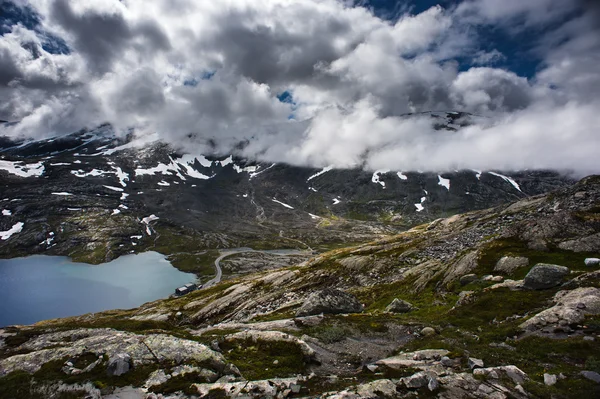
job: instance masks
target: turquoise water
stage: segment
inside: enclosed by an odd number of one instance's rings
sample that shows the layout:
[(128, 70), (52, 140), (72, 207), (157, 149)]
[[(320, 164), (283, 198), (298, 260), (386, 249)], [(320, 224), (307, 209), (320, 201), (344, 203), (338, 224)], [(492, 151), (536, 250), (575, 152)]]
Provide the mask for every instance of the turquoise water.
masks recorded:
[(75, 263), (66, 257), (37, 255), (0, 261), (0, 326), (16, 324), (29, 324), (46, 319), (78, 315), (112, 309), (126, 309), (139, 306), (144, 303), (169, 296), (177, 287), (196, 280), (196, 275), (182, 272), (174, 268), (164, 256), (155, 252), (146, 252), (141, 254), (123, 256), (108, 263), (97, 265)]

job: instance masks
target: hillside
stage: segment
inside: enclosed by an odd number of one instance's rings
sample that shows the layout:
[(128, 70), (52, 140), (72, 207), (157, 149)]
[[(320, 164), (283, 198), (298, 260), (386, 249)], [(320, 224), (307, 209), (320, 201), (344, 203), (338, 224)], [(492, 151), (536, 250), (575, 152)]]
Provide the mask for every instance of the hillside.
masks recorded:
[(119, 310), (42, 322), (32, 326), (13, 326), (1, 330), (0, 397), (99, 397), (113, 393), (135, 397), (323, 397), (334, 398), (429, 397), (452, 398), (591, 398), (600, 396), (600, 350), (597, 343), (600, 331), (600, 264), (587, 260), (600, 256), (600, 177), (590, 176), (569, 187), (503, 205), (435, 220), (383, 239), (322, 253), (298, 265), (244, 275), (178, 298), (156, 301), (131, 310)]

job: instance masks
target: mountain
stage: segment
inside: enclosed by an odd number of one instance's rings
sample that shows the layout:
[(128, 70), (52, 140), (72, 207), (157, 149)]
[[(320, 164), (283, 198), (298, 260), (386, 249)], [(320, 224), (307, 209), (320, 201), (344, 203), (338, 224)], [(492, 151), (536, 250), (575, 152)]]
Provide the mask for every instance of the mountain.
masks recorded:
[(0, 330), (0, 397), (42, 397), (225, 398), (229, 397), (416, 398), (596, 398), (600, 393), (600, 283), (600, 176), (590, 176), (576, 183), (542, 195), (532, 196), (490, 208), (439, 219), (381, 239), (326, 252), (293, 266), (247, 274), (180, 297), (156, 301), (135, 309), (111, 311), (43, 322), (30, 326), (13, 326)]
[[(212, 274), (212, 261), (190, 252), (189, 248), (210, 250), (246, 246), (257, 248), (309, 248), (317, 251), (387, 236), (425, 222), (467, 211), (486, 208), (565, 186), (573, 182), (570, 177), (551, 171), (525, 171), (515, 172), (463, 170), (439, 173), (425, 173), (405, 171), (381, 171), (369, 172), (359, 169), (308, 168), (241, 159), (233, 155), (195, 154), (184, 153), (163, 142), (131, 135), (118, 137), (108, 124), (92, 130), (85, 130), (65, 136), (31, 141), (0, 138), (0, 207), (4, 216), (0, 217), (0, 230), (7, 237), (0, 241), (0, 257), (11, 257), (33, 254), (67, 255), (78, 261), (101, 263), (125, 254), (153, 249), (168, 255), (176, 267), (202, 274), (206, 270)], [(465, 113), (431, 113), (449, 135), (457, 124), (469, 123)]]

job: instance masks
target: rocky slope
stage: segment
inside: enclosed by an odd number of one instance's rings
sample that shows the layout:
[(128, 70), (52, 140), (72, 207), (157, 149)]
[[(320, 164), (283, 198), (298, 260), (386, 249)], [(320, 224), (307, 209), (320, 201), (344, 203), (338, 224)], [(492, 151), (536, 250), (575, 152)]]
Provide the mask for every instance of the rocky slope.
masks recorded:
[(435, 220), (390, 237), (323, 253), (301, 264), (245, 275), (176, 299), (156, 301), (131, 310), (119, 310), (2, 329), (0, 360), (0, 397), (172, 397), (282, 397), (379, 398), (435, 397), (446, 398), (592, 398), (600, 396), (600, 261), (593, 260), (600, 257), (600, 176), (591, 176), (569, 187), (496, 207)]
[[(280, 164), (263, 164), (228, 156), (207, 155), (182, 153), (163, 143), (133, 136), (117, 137), (108, 125), (90, 131), (86, 130), (66, 136), (35, 141), (15, 141), (0, 137), (0, 233), (0, 257), (11, 257), (37, 253), (69, 256), (79, 261), (100, 263), (128, 253), (153, 249), (170, 256), (176, 267), (201, 274), (211, 271), (211, 255), (201, 251), (246, 246), (257, 248), (310, 248), (320, 251), (334, 247), (380, 238), (428, 221), (466, 211), (486, 208), (551, 190), (572, 183), (568, 177), (549, 171), (500, 172), (458, 171), (437, 174), (416, 172), (313, 169)], [(449, 114), (440, 122), (450, 135), (458, 114)]]

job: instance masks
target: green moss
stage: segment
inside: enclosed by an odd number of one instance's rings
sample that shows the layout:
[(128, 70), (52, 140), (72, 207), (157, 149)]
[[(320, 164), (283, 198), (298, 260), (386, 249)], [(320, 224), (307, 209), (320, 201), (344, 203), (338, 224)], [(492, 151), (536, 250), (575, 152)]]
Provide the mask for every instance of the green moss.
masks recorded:
[(273, 342), (260, 340), (254, 341), (250, 339), (248, 340), (243, 340), (224, 342), (220, 345), (224, 355), (229, 361), (237, 366), (244, 377), (249, 380), (258, 380), (278, 377), (281, 378), (288, 377), (303, 373), (307, 367), (307, 362), (299, 346), (285, 342)]
[(23, 371), (15, 371), (5, 376), (0, 379), (0, 397), (8, 399), (42, 399), (43, 396), (34, 392), (34, 383), (31, 375)]

